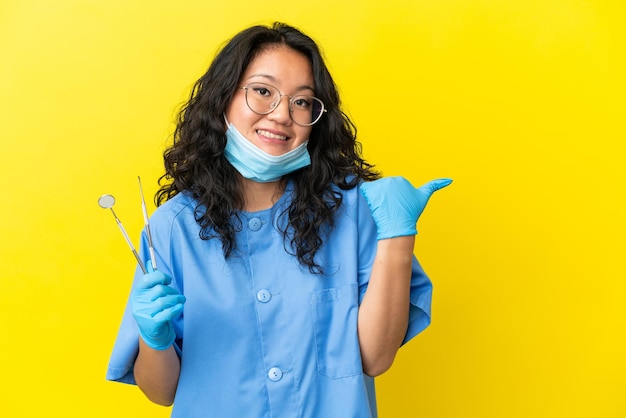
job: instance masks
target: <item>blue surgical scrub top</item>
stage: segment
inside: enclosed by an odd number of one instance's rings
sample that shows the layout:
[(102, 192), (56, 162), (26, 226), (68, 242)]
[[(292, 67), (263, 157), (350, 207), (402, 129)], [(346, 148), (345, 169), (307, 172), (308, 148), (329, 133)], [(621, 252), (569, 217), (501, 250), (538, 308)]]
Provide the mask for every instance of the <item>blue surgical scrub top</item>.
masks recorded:
[[(343, 203), (336, 216), (336, 222), (316, 256), (324, 271), (325, 275), (313, 274), (300, 264), (279, 231), (278, 225), (285, 223), (283, 212), (292, 198), (293, 185), (289, 184), (285, 193), (272, 208), (257, 212), (240, 212), (241, 229), (236, 236), (237, 250), (225, 260), (219, 239), (201, 240), (194, 216), (197, 201), (185, 193), (179, 194), (158, 208), (152, 215), (150, 223), (157, 268), (171, 276), (173, 286), (186, 296), (183, 315), (175, 322), (176, 339), (175, 346), (181, 358), (181, 372), (171, 416), (181, 418), (208, 417), (247, 417), (284, 418), (323, 417), (360, 418), (377, 416), (373, 380), (363, 374), (357, 332), (357, 319), (359, 304), (366, 292), (377, 245), (376, 227), (367, 204), (358, 188), (342, 192)], [(138, 350), (138, 333), (137, 326), (127, 306), (109, 364), (107, 379), (134, 384), (133, 366)], [(430, 322), (432, 285), (414, 256), (411, 287), (409, 324), (405, 342), (426, 328)], [(144, 260), (149, 259), (145, 231), (139, 249)], [(135, 281), (143, 275), (139, 269), (135, 275)]]

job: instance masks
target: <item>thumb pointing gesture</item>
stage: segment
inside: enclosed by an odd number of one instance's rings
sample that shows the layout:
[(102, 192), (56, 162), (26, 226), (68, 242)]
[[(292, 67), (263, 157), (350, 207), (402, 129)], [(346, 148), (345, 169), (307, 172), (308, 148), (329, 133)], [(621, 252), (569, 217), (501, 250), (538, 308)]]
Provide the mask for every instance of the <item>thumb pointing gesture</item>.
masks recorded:
[(444, 178), (431, 181), (418, 188), (413, 187), (409, 181), (402, 177), (387, 177), (375, 181), (362, 183), (360, 187), (377, 226), (377, 240), (417, 234), (416, 223), (425, 208), (428, 201), (434, 192), (449, 185), (453, 180)]

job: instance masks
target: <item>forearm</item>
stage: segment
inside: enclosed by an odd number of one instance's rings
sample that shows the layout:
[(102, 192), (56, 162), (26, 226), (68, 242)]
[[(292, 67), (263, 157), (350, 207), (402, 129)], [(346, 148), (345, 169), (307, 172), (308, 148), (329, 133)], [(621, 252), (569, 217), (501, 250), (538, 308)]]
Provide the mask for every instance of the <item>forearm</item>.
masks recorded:
[(180, 360), (173, 346), (165, 350), (155, 350), (146, 345), (140, 337), (139, 353), (134, 365), (134, 375), (136, 383), (145, 395), (153, 402), (162, 405), (168, 406), (172, 404), (174, 399), (180, 373)]
[(376, 254), (367, 291), (359, 309), (358, 324), (358, 331), (364, 372), (372, 377), (383, 373), (390, 367), (401, 344), (406, 334), (408, 323), (410, 286), (413, 251), (415, 236), (405, 236), (389, 239), (379, 240)]

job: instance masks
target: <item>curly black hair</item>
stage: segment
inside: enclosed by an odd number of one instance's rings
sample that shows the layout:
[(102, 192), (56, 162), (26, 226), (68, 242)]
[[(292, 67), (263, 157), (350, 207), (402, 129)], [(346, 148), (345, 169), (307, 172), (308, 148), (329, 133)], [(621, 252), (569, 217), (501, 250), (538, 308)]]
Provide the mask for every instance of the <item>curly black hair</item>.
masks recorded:
[(282, 23), (275, 23), (271, 26), (253, 26), (235, 35), (218, 53), (206, 73), (195, 83), (189, 98), (179, 113), (173, 143), (164, 153), (165, 174), (159, 179), (160, 188), (154, 197), (157, 207), (182, 191), (190, 193), (199, 201), (195, 211), (195, 218), (201, 228), (200, 239), (220, 238), (226, 259), (236, 247), (235, 235), (241, 224), (235, 221), (244, 206), (241, 181), (235, 170), (223, 155), (226, 142), (224, 114), (237, 88), (241, 76), (255, 57), (270, 46), (283, 45), (301, 53), (309, 59), (313, 71), (315, 94), (326, 105), (327, 113), (313, 126), (308, 144), (312, 164), (285, 176), (295, 183), (294, 199), (282, 215), (287, 217), (286, 228), (281, 231), (290, 251), (313, 273), (323, 273), (321, 266), (316, 263), (315, 255), (322, 245), (324, 233), (333, 227), (335, 213), (342, 203), (342, 195), (336, 191), (352, 189), (362, 180), (369, 181), (381, 177), (361, 156), (361, 145), (356, 139), (356, 127), (341, 109), (337, 88), (325, 64), (317, 44), (309, 37), (297, 29)]

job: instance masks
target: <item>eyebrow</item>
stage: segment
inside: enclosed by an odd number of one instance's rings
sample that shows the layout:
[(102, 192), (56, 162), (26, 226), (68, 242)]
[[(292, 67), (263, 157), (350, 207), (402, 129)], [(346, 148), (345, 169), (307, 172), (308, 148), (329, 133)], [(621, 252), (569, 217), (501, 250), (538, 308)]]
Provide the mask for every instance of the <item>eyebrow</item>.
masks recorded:
[[(246, 79), (249, 80), (256, 77), (261, 77), (275, 83), (278, 83), (278, 79), (272, 75), (259, 73), (260, 74), (253, 74)], [(303, 85), (296, 88), (296, 91), (309, 90), (313, 92), (315, 92), (314, 88), (308, 85)]]

